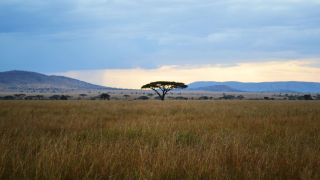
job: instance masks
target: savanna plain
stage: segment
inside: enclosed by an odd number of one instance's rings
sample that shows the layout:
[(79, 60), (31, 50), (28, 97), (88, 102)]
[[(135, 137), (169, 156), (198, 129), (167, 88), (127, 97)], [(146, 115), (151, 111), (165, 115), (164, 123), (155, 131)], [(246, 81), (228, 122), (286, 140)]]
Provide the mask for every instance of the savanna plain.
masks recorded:
[(320, 179), (320, 101), (257, 101), (235, 100), (233, 101), (81, 101), (0, 101), (0, 179)]

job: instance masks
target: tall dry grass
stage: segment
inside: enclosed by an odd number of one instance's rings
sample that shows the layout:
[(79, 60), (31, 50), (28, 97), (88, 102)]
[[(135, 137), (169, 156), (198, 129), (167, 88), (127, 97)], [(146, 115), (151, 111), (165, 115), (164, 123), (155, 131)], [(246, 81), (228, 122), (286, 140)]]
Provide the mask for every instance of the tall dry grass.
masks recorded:
[(320, 179), (320, 102), (314, 101), (183, 101), (36, 101), (1, 101), (0, 106), (0, 179)]

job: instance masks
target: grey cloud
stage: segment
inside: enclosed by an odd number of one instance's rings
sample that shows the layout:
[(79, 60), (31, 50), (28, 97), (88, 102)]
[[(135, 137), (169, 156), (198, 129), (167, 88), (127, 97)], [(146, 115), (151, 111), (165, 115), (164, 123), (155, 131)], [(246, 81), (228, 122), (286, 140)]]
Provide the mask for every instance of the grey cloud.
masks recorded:
[[(65, 63), (63, 70), (114, 68), (133, 68), (137, 67), (152, 68), (163, 65), (182, 64), (212, 64), (245, 62), (249, 59), (259, 61), (270, 59), (291, 59), (311, 57), (319, 57), (320, 37), (320, 3), (316, 1), (273, 0), (267, 1), (229, 0), (224, 1), (198, 0), (156, 0), (152, 1), (144, 0), (99, 0), (95, 1), (73, 0), (68, 1), (60, 0), (2, 0), (0, 4), (0, 56), (2, 60), (0, 70), (11, 70), (18, 62), (25, 61), (35, 64), (41, 61), (44, 65), (39, 64), (36, 68), (50, 70), (45, 67), (53, 61)], [(27, 68), (35, 69), (35, 65)]]

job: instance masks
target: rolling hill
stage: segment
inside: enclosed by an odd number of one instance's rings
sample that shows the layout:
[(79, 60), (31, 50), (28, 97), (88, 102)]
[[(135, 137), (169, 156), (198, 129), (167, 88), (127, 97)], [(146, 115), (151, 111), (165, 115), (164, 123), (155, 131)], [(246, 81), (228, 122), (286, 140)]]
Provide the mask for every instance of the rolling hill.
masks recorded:
[(56, 76), (52, 75), (50, 76), (34, 72), (22, 71), (13, 70), (15, 71), (0, 72), (0, 90), (3, 91), (46, 91), (65, 90), (69, 91), (97, 89), (100, 90), (106, 90), (117, 89), (115, 88), (107, 87), (96, 85), (78, 80), (62, 76)]
[(215, 85), (213, 86), (202, 87), (194, 88), (188, 88), (185, 90), (190, 91), (207, 91), (222, 92), (243, 92), (243, 91), (236, 89), (230, 87), (225, 85)]
[(237, 89), (242, 91), (253, 92), (292, 92), (311, 93), (319, 93), (320, 91), (320, 83), (312, 82), (299, 82), (295, 81), (281, 82), (272, 82), (250, 83), (237, 82), (233, 81), (225, 82), (205, 81), (197, 81), (199, 82), (194, 82), (188, 85), (190, 89), (191, 88), (200, 88), (218, 85), (225, 85), (230, 87), (231, 88)]

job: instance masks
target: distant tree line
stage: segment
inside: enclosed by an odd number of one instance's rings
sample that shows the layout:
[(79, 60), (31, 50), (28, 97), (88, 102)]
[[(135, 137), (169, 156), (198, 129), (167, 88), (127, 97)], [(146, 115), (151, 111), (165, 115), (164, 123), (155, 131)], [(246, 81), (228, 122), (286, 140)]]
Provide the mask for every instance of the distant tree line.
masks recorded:
[[(28, 96), (25, 94), (16, 94), (12, 95), (9, 95), (1, 97), (0, 96), (0, 100), (67, 100), (72, 99), (70, 98), (77, 99), (71, 96), (67, 95), (54, 95), (47, 97), (40, 95)], [(180, 96), (183, 94), (179, 93), (176, 95), (181, 95), (176, 97), (170, 96), (166, 96), (166, 99), (171, 100), (233, 100), (237, 99), (238, 100), (242, 100), (246, 98), (242, 95), (228, 95), (224, 93), (223, 93), (221, 97), (216, 98), (205, 96), (202, 94), (196, 94), (201, 97), (194, 98), (196, 97), (188, 97)], [(246, 99), (249, 100), (275, 100), (275, 98), (283, 97), (283, 100), (320, 100), (320, 94), (319, 94), (312, 96), (309, 94), (305, 94), (301, 96), (295, 95), (295, 96), (287, 94), (283, 94), (285, 95), (273, 95), (270, 97), (254, 98)], [(119, 98), (117, 97), (112, 97), (107, 93), (114, 94), (114, 92), (102, 93), (100, 91), (98, 96), (92, 96), (87, 98), (87, 99), (92, 100), (100, 99), (101, 100), (119, 100)], [(164, 97), (158, 94), (158, 96), (154, 97), (157, 93), (138, 93), (140, 94), (144, 94), (144, 95), (137, 98), (134, 98), (134, 100), (150, 100), (153, 98), (153, 100), (164, 100)], [(79, 94), (78, 100), (79, 100), (83, 99), (89, 95), (86, 94)], [(126, 100), (132, 96), (125, 94), (123, 96)], [(132, 95), (135, 92), (131, 92)], [(169, 94), (173, 95), (173, 93)], [(123, 94), (122, 91), (121, 94)]]
[[(286, 96), (285, 95), (283, 99), (286, 100), (320, 100), (320, 94), (316, 94), (318, 95), (312, 97), (310, 94), (306, 94), (302, 96), (296, 96), (290, 95)], [(275, 98), (265, 97), (264, 96), (264, 100), (275, 100)]]

